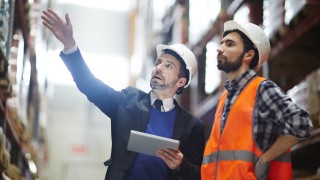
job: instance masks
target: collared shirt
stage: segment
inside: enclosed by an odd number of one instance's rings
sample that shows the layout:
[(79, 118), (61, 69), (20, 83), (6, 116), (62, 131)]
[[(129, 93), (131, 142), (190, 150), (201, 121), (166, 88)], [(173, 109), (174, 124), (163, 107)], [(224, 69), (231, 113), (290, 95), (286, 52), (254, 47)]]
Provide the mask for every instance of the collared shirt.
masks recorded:
[[(163, 103), (163, 107), (162, 105), (161, 110), (163, 112), (167, 112), (171, 110), (175, 107), (174, 102), (174, 98), (172, 97), (170, 98), (162, 99)], [(154, 105), (154, 102), (157, 98), (153, 92), (151, 90), (150, 94), (151, 102), (151, 106), (154, 106), (153, 103)]]
[[(255, 141), (260, 148), (265, 151), (273, 144), (279, 135), (292, 135), (298, 138), (302, 139), (310, 136), (309, 131), (312, 125), (308, 112), (301, 107), (294, 103), (292, 101), (275, 83), (270, 80), (265, 80), (260, 85), (258, 89), (255, 108), (253, 112), (253, 132)], [(234, 103), (241, 92), (252, 79), (257, 76), (254, 70), (248, 70), (238, 78), (230, 82), (226, 81), (223, 86), (229, 92), (225, 101), (221, 123), (222, 132), (228, 117), (228, 115)]]

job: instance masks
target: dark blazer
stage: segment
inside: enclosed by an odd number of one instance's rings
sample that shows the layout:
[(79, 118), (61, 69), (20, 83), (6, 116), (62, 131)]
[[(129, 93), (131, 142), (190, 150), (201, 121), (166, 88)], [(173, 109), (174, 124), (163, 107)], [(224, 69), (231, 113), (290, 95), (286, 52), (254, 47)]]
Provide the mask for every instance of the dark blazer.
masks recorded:
[[(104, 163), (108, 168), (105, 179), (116, 180), (122, 180), (130, 170), (138, 154), (127, 150), (127, 146), (130, 130), (145, 132), (149, 117), (151, 105), (150, 95), (133, 87), (129, 87), (120, 91), (116, 91), (101, 81), (94, 77), (85, 63), (79, 50), (78, 50), (72, 54), (66, 55), (60, 52), (60, 56), (71, 73), (78, 88), (81, 92), (87, 96), (88, 100), (95, 104), (97, 107), (111, 119), (111, 125), (112, 145), (111, 158)], [(173, 133), (173, 139), (180, 140), (180, 150), (184, 156), (184, 160), (179, 171), (173, 171), (168, 168), (169, 174), (169, 180), (183, 179), (184, 180), (195, 180), (200, 179), (200, 168), (202, 160), (205, 142), (204, 141), (204, 130), (202, 122), (181, 108), (175, 100), (176, 114)]]

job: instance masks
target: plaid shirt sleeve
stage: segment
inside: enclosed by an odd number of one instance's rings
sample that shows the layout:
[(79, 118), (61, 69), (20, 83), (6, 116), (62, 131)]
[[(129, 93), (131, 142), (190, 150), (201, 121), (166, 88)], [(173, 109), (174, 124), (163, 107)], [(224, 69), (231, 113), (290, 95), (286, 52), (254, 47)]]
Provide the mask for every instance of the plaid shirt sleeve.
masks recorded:
[(254, 131), (257, 143), (263, 150), (271, 146), (279, 135), (292, 135), (300, 139), (306, 138), (310, 136), (309, 131), (312, 126), (312, 123), (309, 116), (309, 113), (297, 104), (293, 103), (289, 96), (288, 96), (274, 83), (270, 80), (266, 80), (260, 84), (257, 100), (256, 117), (255, 125)]

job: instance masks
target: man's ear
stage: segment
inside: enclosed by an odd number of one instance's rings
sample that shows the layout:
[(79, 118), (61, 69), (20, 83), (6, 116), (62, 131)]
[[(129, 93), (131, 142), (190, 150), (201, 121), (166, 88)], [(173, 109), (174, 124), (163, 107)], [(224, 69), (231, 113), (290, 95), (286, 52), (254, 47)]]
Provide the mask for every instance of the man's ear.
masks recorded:
[(179, 78), (179, 81), (178, 79), (177, 85), (179, 88), (185, 86), (186, 82), (187, 82), (186, 78)]
[(255, 51), (253, 50), (249, 50), (249, 52), (245, 53), (245, 58), (248, 58), (253, 59), (254, 55), (255, 55)]
[(249, 65), (253, 59), (255, 54), (255, 51), (253, 50), (248, 50), (250, 51), (246, 52), (243, 59), (244, 59), (244, 63), (245, 62)]

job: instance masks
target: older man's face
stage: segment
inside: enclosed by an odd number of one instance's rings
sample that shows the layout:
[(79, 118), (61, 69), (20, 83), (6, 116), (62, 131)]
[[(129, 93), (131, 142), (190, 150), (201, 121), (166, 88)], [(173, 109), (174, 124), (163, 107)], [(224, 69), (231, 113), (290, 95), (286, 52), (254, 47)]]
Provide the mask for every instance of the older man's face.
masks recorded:
[(178, 60), (173, 56), (169, 54), (162, 54), (155, 62), (155, 66), (153, 69), (152, 73), (152, 77), (150, 81), (150, 85), (152, 89), (165, 90), (171, 90), (175, 92), (181, 85), (177, 84), (180, 78), (178, 77), (180, 68), (180, 64)]

